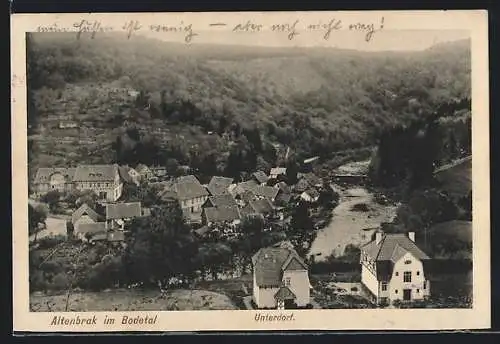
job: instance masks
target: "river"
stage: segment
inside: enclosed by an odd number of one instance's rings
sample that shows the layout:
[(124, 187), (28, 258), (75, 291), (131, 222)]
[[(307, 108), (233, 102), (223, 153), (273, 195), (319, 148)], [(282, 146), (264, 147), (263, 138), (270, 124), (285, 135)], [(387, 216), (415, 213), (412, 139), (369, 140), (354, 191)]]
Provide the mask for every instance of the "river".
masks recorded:
[[(344, 186), (333, 184), (331, 185), (339, 194), (339, 203), (337, 207), (333, 209), (333, 215), (329, 224), (325, 227), (318, 231), (317, 235), (311, 246), (310, 254), (315, 256), (316, 261), (324, 260), (328, 256), (332, 254), (339, 255), (343, 254), (345, 248), (349, 243), (359, 247), (361, 245), (369, 242), (374, 231), (384, 222), (390, 222), (395, 217), (398, 206), (393, 204), (387, 205), (381, 205), (374, 200), (374, 194), (366, 188), (358, 185)], [(339, 171), (346, 172), (346, 171), (362, 173), (367, 167), (367, 162), (365, 161), (345, 165), (339, 168)], [(352, 210), (356, 204), (364, 204), (368, 207), (362, 211)]]

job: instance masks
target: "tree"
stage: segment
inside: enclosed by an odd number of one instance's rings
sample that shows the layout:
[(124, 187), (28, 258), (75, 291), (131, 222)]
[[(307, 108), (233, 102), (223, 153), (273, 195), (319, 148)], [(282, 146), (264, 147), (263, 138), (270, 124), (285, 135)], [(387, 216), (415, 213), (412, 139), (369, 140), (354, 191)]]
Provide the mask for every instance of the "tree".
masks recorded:
[(299, 254), (304, 255), (308, 250), (314, 236), (314, 225), (312, 220), (310, 216), (308, 205), (304, 202), (300, 201), (297, 205), (293, 210), (292, 215), (290, 226), (290, 240), (296, 249)]
[(125, 255), (126, 265), (132, 278), (146, 283), (151, 282), (158, 284), (163, 288), (167, 285), (168, 279), (175, 276), (191, 276), (194, 272), (194, 259), (198, 251), (196, 242), (185, 222), (179, 203), (175, 201), (161, 204), (153, 209), (150, 217), (137, 219), (130, 226), (131, 234)]
[(199, 267), (202, 273), (202, 278), (204, 278), (206, 271), (210, 271), (212, 273), (212, 277), (215, 281), (217, 278), (217, 274), (222, 271), (224, 265), (230, 262), (232, 255), (232, 250), (227, 244), (214, 242), (205, 243), (199, 247), (196, 259)]
[(298, 181), (298, 176), (299, 166), (296, 160), (294, 159), (289, 159), (286, 163), (285, 168), (286, 166), (286, 180), (288, 185), (293, 185), (297, 183)]
[(57, 190), (51, 190), (40, 198), (42, 202), (48, 203), (50, 211), (54, 211), (54, 210), (57, 206), (61, 198), (61, 193)]
[[(45, 224), (45, 221), (47, 217), (48, 211), (48, 209), (42, 205), (41, 204), (36, 206), (35, 207), (30, 204), (28, 204), (28, 212), (29, 224), (28, 222), (29, 228), (29, 235), (32, 235), (37, 233), (39, 229), (39, 224)], [(36, 235), (35, 237), (35, 242), (36, 240)]]

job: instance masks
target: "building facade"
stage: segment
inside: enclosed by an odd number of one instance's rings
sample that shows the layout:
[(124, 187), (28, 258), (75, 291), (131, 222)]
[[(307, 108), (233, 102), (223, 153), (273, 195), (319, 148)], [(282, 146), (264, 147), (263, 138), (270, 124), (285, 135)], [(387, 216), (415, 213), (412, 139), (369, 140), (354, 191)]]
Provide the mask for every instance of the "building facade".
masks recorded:
[(430, 296), (430, 283), (425, 273), (425, 268), (426, 264), (430, 259), (423, 251), (419, 249), (415, 243), (415, 234), (411, 232), (407, 234), (386, 234), (379, 232), (375, 234), (376, 239), (361, 247), (360, 263), (362, 268), (361, 275), (362, 283), (371, 293), (377, 304), (387, 304), (397, 300), (408, 302), (425, 299)]
[(121, 197), (123, 188), (123, 183), (120, 177), (118, 165), (114, 164), (115, 165), (81, 165), (76, 168), (74, 179), (75, 188), (82, 191), (86, 190), (90, 190), (94, 192), (98, 195), (98, 199), (107, 202), (115, 202)]

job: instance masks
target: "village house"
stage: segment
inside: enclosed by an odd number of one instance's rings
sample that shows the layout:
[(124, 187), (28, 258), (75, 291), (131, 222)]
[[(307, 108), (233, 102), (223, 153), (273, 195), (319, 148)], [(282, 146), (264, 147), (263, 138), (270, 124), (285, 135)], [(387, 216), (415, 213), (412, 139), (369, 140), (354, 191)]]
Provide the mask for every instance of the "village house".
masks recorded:
[(291, 201), (293, 196), (291, 187), (289, 186), (284, 182), (280, 182), (274, 185), (274, 187), (278, 189), (278, 193), (275, 198), (275, 203), (279, 205), (283, 205), (287, 204)]
[(286, 174), (287, 169), (284, 167), (274, 167), (276, 168), (271, 168), (269, 176), (270, 179), (276, 179), (280, 176), (285, 176)]
[(141, 209), (141, 202), (132, 202), (130, 203), (126, 203), (106, 204), (106, 230), (124, 230), (124, 226), (126, 222), (134, 218), (143, 216)]
[(252, 174), (252, 179), (256, 181), (259, 185), (266, 185), (266, 184), (269, 179), (269, 177), (262, 171), (257, 171)]
[(415, 232), (410, 232), (407, 234), (385, 234), (381, 232), (376, 232), (374, 240), (361, 247), (360, 262), (362, 268), (361, 277), (362, 283), (371, 293), (374, 300), (379, 304), (386, 304), (396, 300), (408, 301), (425, 299), (430, 296), (430, 284), (426, 277), (425, 271), (426, 263), (430, 259), (415, 243)]
[(99, 199), (109, 202), (114, 202), (119, 199), (122, 193), (123, 185), (122, 179), (120, 177), (118, 165), (115, 164), (111, 165), (81, 165), (77, 167), (74, 176), (73, 181), (75, 184), (75, 188), (82, 191), (85, 190), (91, 190), (97, 194)]
[(320, 196), (320, 193), (314, 188), (309, 188), (309, 189), (303, 192), (300, 197), (303, 200), (310, 203), (314, 203), (318, 201)]
[(85, 242), (90, 240), (90, 239), (96, 235), (106, 233), (106, 223), (104, 222), (98, 222), (94, 223), (81, 223), (74, 231), (74, 236), (79, 239)]
[(36, 196), (40, 196), (50, 191), (55, 190), (61, 192), (65, 192), (69, 191), (73, 189), (73, 181), (75, 174), (76, 168), (63, 168), (58, 167), (54, 168), (38, 168), (33, 184), (33, 194)]
[(262, 248), (252, 257), (253, 273), (253, 301), (258, 308), (284, 309), (298, 307), (307, 307), (310, 303), (310, 285), (308, 273), (308, 267), (293, 248), (289, 247), (269, 247), (267, 248)]
[(238, 205), (235, 199), (229, 194), (224, 194), (220, 195), (214, 196), (209, 196), (203, 207), (207, 208), (210, 207), (222, 207), (227, 206), (231, 207), (233, 206), (237, 207)]
[(167, 168), (164, 166), (152, 166), (150, 169), (154, 176), (161, 179), (162, 178), (164, 178), (167, 174)]
[(264, 198), (265, 199), (258, 199), (249, 201), (248, 204), (241, 209), (241, 213), (245, 215), (245, 216), (250, 215), (259, 215), (263, 217), (269, 216), (269, 215), (273, 214), (274, 210), (273, 206), (269, 200)]
[(211, 227), (215, 225), (221, 225), (226, 224), (233, 228), (240, 224), (240, 219), (241, 217), (239, 209), (237, 206), (224, 206), (220, 207), (214, 207), (204, 208), (202, 216), (203, 220), (203, 224)]
[(96, 211), (91, 208), (86, 204), (82, 204), (78, 209), (73, 212), (71, 220), (74, 229), (74, 233), (78, 232), (78, 228), (81, 224), (88, 223), (97, 223), (102, 218)]
[(209, 193), (205, 187), (203, 187), (196, 177), (192, 175), (182, 176), (174, 181), (166, 184), (164, 190), (161, 195), (162, 199), (169, 198), (173, 198), (178, 200), (184, 213), (201, 213), (202, 207), (208, 199)]
[(111, 244), (115, 244), (122, 245), (122, 247), (125, 240), (125, 233), (121, 231), (110, 231), (108, 232), (102, 232), (92, 236), (89, 240), (89, 243), (103, 242), (107, 242)]
[(213, 177), (212, 177), (207, 187), (207, 188), (211, 195), (216, 196), (226, 194), (228, 194), (230, 185), (233, 183), (233, 179), (231, 178), (219, 176), (215, 176)]
[(251, 179), (250, 180), (236, 184), (236, 186), (229, 189), (230, 193), (232, 194), (235, 199), (243, 199), (243, 195), (253, 195), (253, 198), (259, 199), (266, 198), (272, 202), (274, 202), (276, 197), (279, 193), (279, 189), (274, 187), (263, 185), (259, 185), (255, 180)]

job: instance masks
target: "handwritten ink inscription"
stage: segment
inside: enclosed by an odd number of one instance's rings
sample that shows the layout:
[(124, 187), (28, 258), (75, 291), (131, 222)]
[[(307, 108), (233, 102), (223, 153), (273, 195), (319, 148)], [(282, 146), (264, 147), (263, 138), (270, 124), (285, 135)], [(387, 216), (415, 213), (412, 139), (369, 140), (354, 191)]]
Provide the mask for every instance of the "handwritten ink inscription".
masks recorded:
[[(236, 34), (244, 32), (246, 33), (265, 34), (270, 33), (285, 34), (289, 41), (295, 39), (302, 31), (309, 32), (316, 32), (321, 35), (322, 39), (329, 40), (335, 32), (342, 31), (360, 32), (363, 36), (366, 42), (370, 42), (376, 33), (384, 29), (384, 16), (379, 21), (371, 22), (356, 21), (350, 22), (340, 18), (333, 18), (324, 22), (322, 21), (309, 23), (302, 22), (298, 19), (291, 21), (266, 25), (254, 21), (249, 19), (235, 25), (229, 25), (223, 22), (208, 23), (208, 27), (217, 27), (223, 29), (227, 29)], [(38, 27), (37, 32), (75, 32), (78, 40), (83, 33), (90, 33), (90, 38), (95, 38), (98, 33), (114, 31), (121, 31), (125, 32), (128, 38), (137, 33), (144, 30), (155, 33), (174, 34), (182, 34), (185, 43), (191, 43), (195, 37), (200, 36), (199, 32), (194, 29), (194, 23), (186, 23), (181, 21), (180, 23), (152, 23), (147, 25), (143, 25), (137, 20), (126, 21), (121, 27), (115, 28), (111, 26), (105, 25), (100, 21), (83, 20), (74, 23), (72, 27), (66, 27), (57, 23)], [(203, 30), (208, 28), (198, 28), (198, 30)]]

